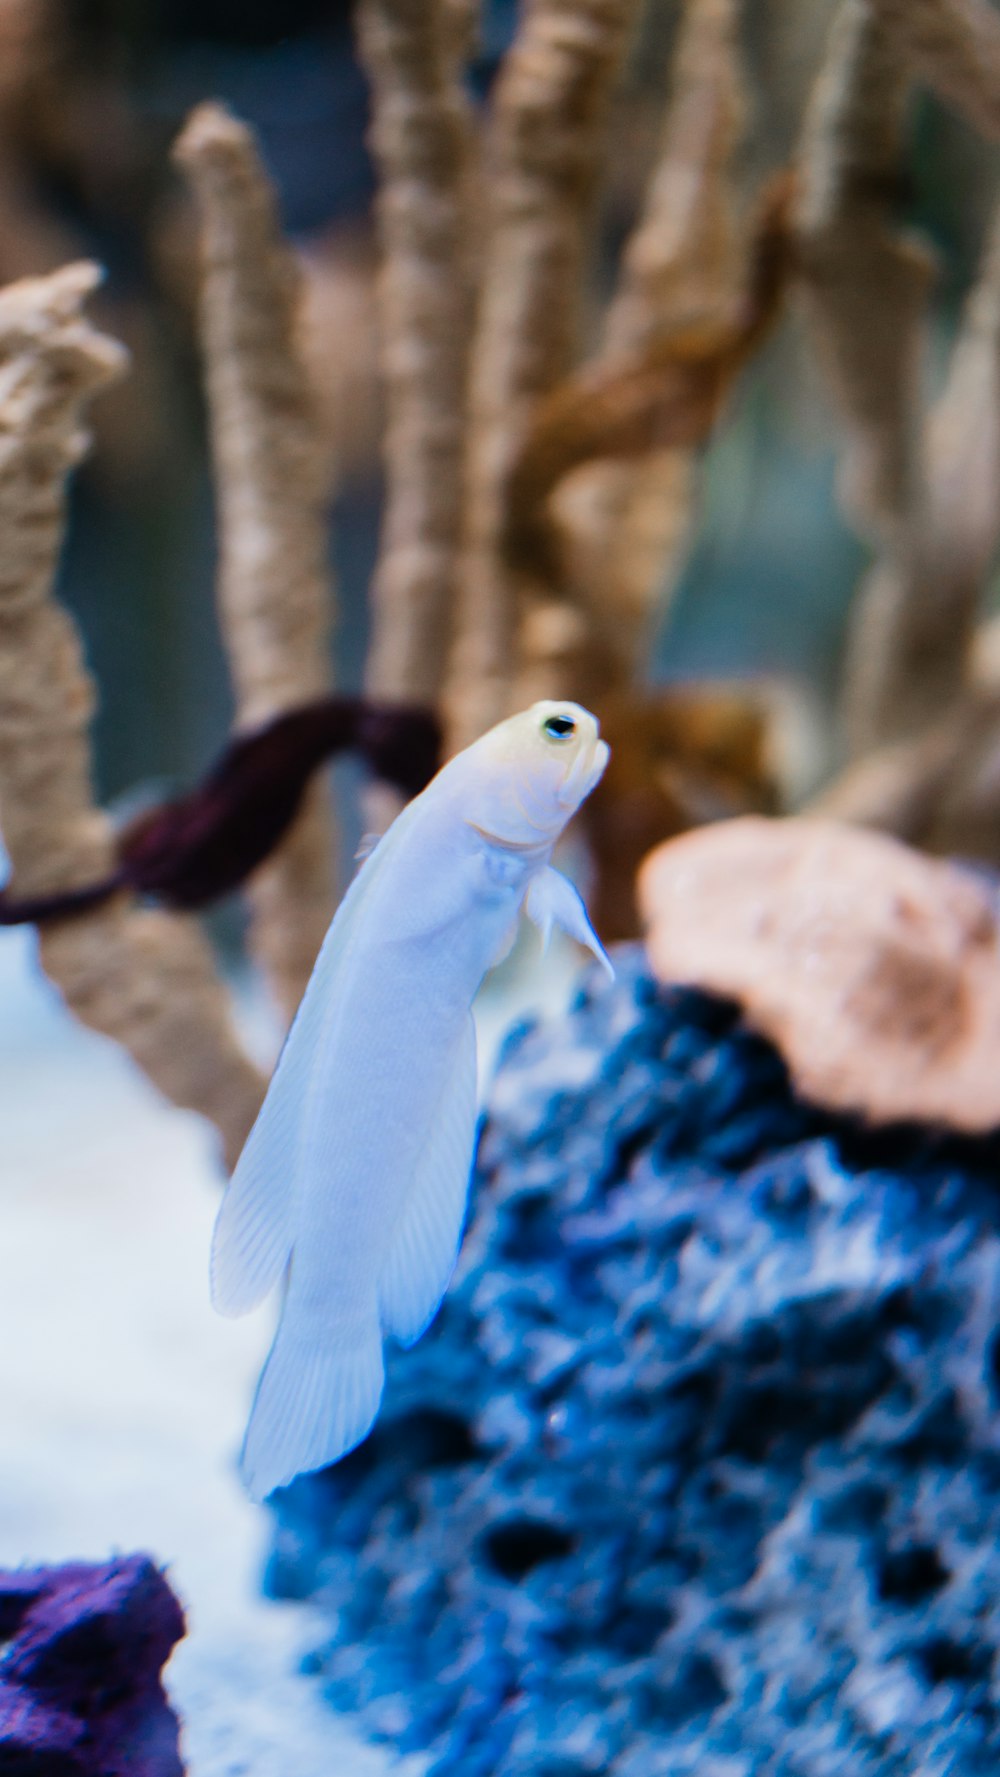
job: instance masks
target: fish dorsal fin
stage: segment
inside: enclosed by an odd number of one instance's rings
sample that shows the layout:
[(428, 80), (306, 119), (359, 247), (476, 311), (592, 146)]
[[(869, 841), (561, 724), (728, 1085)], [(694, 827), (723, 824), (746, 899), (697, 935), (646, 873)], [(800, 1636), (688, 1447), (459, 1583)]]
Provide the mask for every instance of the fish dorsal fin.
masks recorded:
[(406, 1346), (416, 1342), (437, 1310), (454, 1268), (461, 1238), (474, 1151), (477, 1114), (475, 1026), (469, 1014), (449, 1065), (447, 1085), (434, 1111), (427, 1143), (422, 1151), (379, 1284), (379, 1306), (383, 1328)]
[(613, 965), (592, 927), (586, 908), (577, 890), (569, 880), (552, 866), (547, 866), (532, 878), (525, 900), (525, 913), (541, 932), (543, 944), (547, 946), (553, 924), (590, 951), (613, 979), (614, 973)]
[(336, 1007), (339, 983), (364, 920), (372, 890), (408, 823), (411, 803), (379, 842), (355, 876), (329, 928), (299, 1008), (282, 1049), (263, 1104), (233, 1174), (215, 1224), (211, 1260), (211, 1291), (214, 1307), (225, 1316), (237, 1317), (257, 1306), (284, 1275), (293, 1243), (299, 1168), (299, 1138), (311, 1093), (318, 1088), (317, 1071), (325, 1028)]

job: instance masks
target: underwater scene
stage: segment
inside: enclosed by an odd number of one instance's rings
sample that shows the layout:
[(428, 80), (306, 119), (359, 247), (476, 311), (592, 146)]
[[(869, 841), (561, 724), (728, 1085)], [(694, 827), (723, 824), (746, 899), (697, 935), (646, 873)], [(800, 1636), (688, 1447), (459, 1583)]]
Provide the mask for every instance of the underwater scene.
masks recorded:
[(1000, 1745), (1000, 5), (967, 0), (0, 0), (0, 1777), (990, 1777)]

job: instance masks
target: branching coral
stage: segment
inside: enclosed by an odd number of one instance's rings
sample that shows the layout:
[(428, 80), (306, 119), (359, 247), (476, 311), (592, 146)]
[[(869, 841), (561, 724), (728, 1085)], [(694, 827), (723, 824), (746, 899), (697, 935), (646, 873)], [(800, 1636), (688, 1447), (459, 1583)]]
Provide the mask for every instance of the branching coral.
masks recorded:
[(4, 0), (0, 7), (0, 283), (59, 264), (73, 253), (73, 236), (62, 217), (58, 222), (44, 212), (26, 174), (22, 137), (26, 120), (33, 116), (52, 61), (58, 58), (64, 20), (48, 0)]
[[(508, 478), (534, 404), (570, 371), (576, 347), (581, 274), (604, 135), (608, 98), (635, 11), (634, 0), (532, 0), (499, 77), (484, 156), (489, 208), (471, 366), (467, 531), (455, 658), (448, 699), (453, 745), (463, 744), (508, 709), (522, 613), (501, 553)], [(575, 659), (583, 638), (579, 624), (558, 616), (546, 650), (552, 661)]]
[(930, 265), (926, 252), (899, 235), (892, 222), (892, 208), (901, 173), (904, 114), (910, 83), (909, 69), (870, 0), (844, 0), (835, 19), (828, 55), (809, 108), (801, 153), (797, 238), (802, 293), (816, 349), (846, 424), (847, 446), (841, 477), (843, 498), (854, 520), (880, 552), (878, 567), (861, 593), (847, 681), (847, 724), (856, 753), (901, 732), (916, 719), (916, 705), (936, 698), (936, 686), (917, 687), (906, 674), (911, 707), (902, 709), (893, 694), (914, 606), (913, 585), (919, 566), (924, 487), (919, 450), (920, 376)]
[(869, 646), (877, 649), (877, 690), (889, 699), (904, 731), (900, 739), (865, 753), (813, 803), (816, 810), (880, 827), (934, 851), (953, 851), (990, 858), (1000, 857), (1000, 829), (995, 806), (1000, 757), (1000, 720), (995, 683), (975, 666), (974, 651), (982, 590), (1000, 544), (1000, 216), (994, 220), (978, 281), (971, 294), (953, 351), (944, 390), (924, 425), (922, 435), (925, 494), (907, 575), (894, 574), (886, 562), (875, 568), (868, 585), (870, 604)]
[(383, 264), (379, 284), (383, 374), (387, 406), (385, 448), (387, 490), (380, 554), (371, 590), (374, 630), (365, 677), (372, 696), (434, 703), (440, 693), (452, 617), (461, 530), (465, 379), (471, 296), (467, 244), (470, 122), (460, 80), (454, 18), (446, 4), (421, 0), (364, 0), (358, 11), (359, 41), (373, 89), (373, 146), (381, 176), (378, 205)]
[[(647, 846), (686, 823), (693, 805), (730, 813), (745, 805), (770, 806), (761, 709), (737, 696), (661, 700), (638, 690), (652, 606), (666, 569), (665, 552), (686, 526), (695, 456), (709, 436), (728, 392), (780, 313), (788, 275), (791, 183), (785, 175), (770, 181), (749, 220), (736, 223), (733, 161), (743, 106), (734, 9), (724, 0), (691, 0), (675, 60), (675, 90), (645, 206), (624, 254), (620, 286), (605, 319), (605, 341), (593, 361), (576, 370), (564, 313), (548, 323), (559, 342), (529, 367), (509, 356), (479, 366), (494, 397), (501, 374), (520, 375), (520, 399), (472, 437), (472, 456), (487, 437), (507, 454), (489, 459), (492, 567), (472, 549), (467, 565), (511, 624), (506, 657), (517, 662), (519, 701), (541, 694), (572, 694), (596, 704), (616, 755), (631, 762), (624, 779), (601, 789), (585, 818), (598, 872), (595, 895), (608, 936), (635, 931), (632, 881), (635, 863)], [(484, 316), (504, 314), (502, 300), (486, 286)], [(720, 715), (726, 735), (723, 773), (715, 753)], [(536, 319), (512, 312), (512, 330), (538, 328)], [(742, 771), (735, 767), (733, 736), (746, 748)], [(478, 510), (474, 467), (470, 503), (474, 535)], [(623, 823), (612, 808), (616, 798), (630, 807)]]
[[(925, 79), (992, 136), (999, 121), (989, 83), (989, 68), (1000, 69), (1000, 22), (988, 7), (947, 0), (900, 5), (894, 0), (843, 0), (808, 120), (803, 147), (799, 242), (805, 296), (816, 343), (849, 428), (843, 480), (846, 505), (879, 552), (859, 592), (844, 691), (845, 720), (852, 753), (863, 758), (878, 746), (913, 739), (917, 752), (888, 756), (879, 766), (880, 800), (904, 760), (906, 783), (923, 752), (921, 736), (966, 692), (979, 597), (996, 545), (998, 252), (996, 236), (985, 254), (980, 284), (970, 304), (945, 391), (926, 426), (921, 392), (929, 268), (927, 255), (893, 229), (890, 212), (902, 172), (902, 131), (907, 93), (914, 78)], [(845, 783), (836, 802), (853, 794)]]
[[(113, 867), (114, 845), (110, 822), (93, 805), (86, 736), (94, 698), (73, 626), (51, 595), (62, 535), (65, 479), (84, 451), (83, 413), (90, 395), (122, 371), (123, 352), (86, 322), (81, 305), (98, 280), (95, 267), (77, 264), (45, 279), (21, 282), (0, 293), (0, 823), (18, 895), (29, 896), (99, 880)], [(216, 1124), (232, 1162), (256, 1113), (263, 1083), (237, 1043), (224, 994), (206, 946), (193, 923), (164, 914), (130, 908), (119, 897), (81, 920), (55, 923), (40, 934), (43, 966), (81, 1020), (119, 1042), (175, 1104), (199, 1110)]]
[[(248, 130), (217, 105), (204, 105), (193, 113), (175, 151), (198, 197), (202, 220), (202, 325), (221, 537), (218, 601), (237, 694), (239, 724), (253, 726), (329, 689), (330, 598), (326, 512), (329, 472), (301, 361), (294, 344), (297, 271), (278, 229), (274, 200)], [(331, 817), (322, 788), (314, 787), (287, 840), (254, 878), (252, 943), (288, 1019), (299, 1002), (331, 915), (334, 898)]]
[[(571, 470), (590, 462), (643, 457), (679, 447), (691, 451), (705, 443), (734, 380), (776, 319), (784, 292), (788, 266), (788, 213), (792, 186), (780, 175), (766, 190), (750, 239), (747, 285), (718, 320), (712, 314), (656, 332), (641, 352), (588, 367), (562, 385), (538, 406), (510, 479), (504, 546), (510, 566), (549, 584), (562, 582), (558, 544), (546, 507), (550, 496)], [(635, 614), (621, 611), (613, 585), (599, 619), (612, 631), (625, 621), (631, 646), (626, 657), (630, 670), (635, 671)]]
[(983, 0), (872, 0), (872, 7), (897, 47), (908, 60), (913, 72), (958, 109), (987, 139), (1000, 140), (1000, 21), (994, 8)]
[[(597, 374), (635, 376), (636, 361), (647, 362), (677, 332), (691, 345), (699, 335), (707, 353), (716, 327), (724, 344), (742, 295), (745, 271), (742, 233), (735, 214), (734, 163), (743, 128), (745, 101), (737, 37), (738, 9), (732, 0), (690, 0), (683, 14), (673, 62), (672, 89), (658, 153), (639, 220), (623, 251), (619, 282), (604, 319)], [(540, 414), (514, 472), (520, 488), (512, 487), (508, 523), (515, 532), (526, 499), (528, 525), (544, 544), (543, 520), (552, 492), (562, 547), (553, 535), (546, 554), (564, 557), (564, 571), (587, 603), (603, 647), (611, 649), (624, 679), (633, 677), (646, 641), (653, 602), (661, 609), (670, 559), (678, 553), (690, 524), (695, 487), (695, 453), (681, 445), (652, 450), (628, 463), (599, 462), (576, 471), (552, 490), (527, 462), (546, 423)], [(686, 405), (692, 432), (713, 407), (710, 386)], [(678, 365), (678, 385), (694, 383)]]

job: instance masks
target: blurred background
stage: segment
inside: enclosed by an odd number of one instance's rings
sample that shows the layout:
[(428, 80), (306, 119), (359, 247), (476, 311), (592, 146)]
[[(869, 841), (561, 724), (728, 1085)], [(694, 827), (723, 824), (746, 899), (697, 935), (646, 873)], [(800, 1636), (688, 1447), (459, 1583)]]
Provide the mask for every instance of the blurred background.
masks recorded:
[[(357, 685), (366, 641), (365, 595), (378, 537), (380, 428), (373, 331), (372, 173), (365, 146), (368, 97), (352, 46), (350, 9), (331, 0), (4, 0), (0, 20), (0, 283), (85, 254), (108, 270), (97, 320), (129, 344), (134, 372), (95, 405), (96, 449), (76, 479), (61, 591), (78, 619), (102, 694), (96, 734), (100, 795), (115, 799), (142, 783), (190, 781), (219, 747), (229, 719), (229, 691), (212, 608), (213, 518), (193, 311), (196, 292), (194, 220), (169, 161), (169, 146), (193, 103), (220, 97), (255, 128), (280, 197), (284, 221), (308, 268), (306, 319), (312, 378), (321, 396), (338, 473), (329, 540), (339, 587), (337, 683)], [(776, 674), (803, 688), (821, 722), (828, 713), (841, 659), (848, 605), (866, 550), (847, 527), (834, 500), (834, 432), (828, 402), (793, 318), (752, 365), (710, 450), (704, 502), (678, 592), (654, 641), (651, 677)], [(895, 201), (899, 220), (930, 240), (938, 260), (928, 377), (943, 359), (982, 244), (998, 154), (923, 92), (912, 105), (912, 153)], [(790, 156), (833, 12), (831, 0), (762, 0), (745, 10), (744, 41), (751, 104), (744, 172), (747, 189)], [(618, 104), (605, 183), (602, 251), (594, 270), (595, 295), (608, 281), (655, 151), (678, 0), (658, 0), (650, 11)], [(513, 6), (492, 0), (471, 75), (475, 92), (485, 93), (512, 28)]]

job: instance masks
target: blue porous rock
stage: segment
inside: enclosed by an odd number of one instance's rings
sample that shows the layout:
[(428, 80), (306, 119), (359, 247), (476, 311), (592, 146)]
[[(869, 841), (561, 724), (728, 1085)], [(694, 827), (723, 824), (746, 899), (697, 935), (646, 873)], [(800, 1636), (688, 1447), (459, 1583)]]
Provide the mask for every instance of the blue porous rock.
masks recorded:
[(619, 952), (617, 984), (584, 990), (566, 1019), (511, 1033), (489, 1100), (469, 1229), (455, 1281), (437, 1321), (412, 1352), (392, 1352), (384, 1407), (371, 1437), (337, 1466), (279, 1493), (269, 1590), (320, 1601), (331, 1633), (311, 1661), (335, 1706), (360, 1712), (369, 1733), (403, 1751), (429, 1749), (434, 1777), (986, 1777), (1000, 1760), (1000, 1142), (901, 1127), (872, 1132), (797, 1101), (776, 1050), (746, 1029), (734, 1007), (692, 991), (658, 989), (638, 948)]
[(178, 1724), (162, 1688), (159, 1671), (185, 1630), (182, 1610), (163, 1576), (148, 1557), (135, 1555), (100, 1564), (77, 1564), (0, 1572), (0, 1772), (3, 1777), (184, 1777), (178, 1749)]

